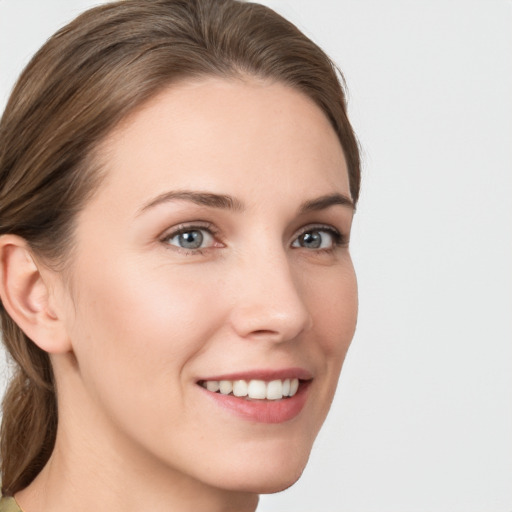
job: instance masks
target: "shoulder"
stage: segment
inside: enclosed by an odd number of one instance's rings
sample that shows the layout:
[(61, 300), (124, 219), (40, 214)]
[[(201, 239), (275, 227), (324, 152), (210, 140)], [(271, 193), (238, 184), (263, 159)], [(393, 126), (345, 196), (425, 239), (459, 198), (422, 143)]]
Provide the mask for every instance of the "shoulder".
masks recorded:
[(1, 497), (0, 500), (0, 512), (21, 512), (21, 510), (14, 499), (15, 498), (9, 497)]

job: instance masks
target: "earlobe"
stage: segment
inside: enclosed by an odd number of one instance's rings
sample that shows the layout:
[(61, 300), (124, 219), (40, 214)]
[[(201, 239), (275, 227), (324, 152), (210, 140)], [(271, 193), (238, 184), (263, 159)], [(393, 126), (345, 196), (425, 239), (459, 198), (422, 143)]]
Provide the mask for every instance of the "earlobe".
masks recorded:
[(31, 340), (43, 350), (49, 353), (62, 353), (70, 350), (69, 342), (63, 322), (53, 307), (51, 299), (51, 290), (26, 241), (15, 235), (2, 235), (0, 239), (0, 296), (4, 307), (10, 316)]

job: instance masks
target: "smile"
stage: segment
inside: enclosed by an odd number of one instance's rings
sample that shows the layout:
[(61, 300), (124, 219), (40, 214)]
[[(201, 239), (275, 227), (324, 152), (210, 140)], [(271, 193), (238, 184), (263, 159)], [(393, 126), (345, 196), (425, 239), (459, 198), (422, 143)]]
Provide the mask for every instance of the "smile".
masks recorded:
[(298, 416), (306, 404), (314, 376), (306, 370), (299, 368), (290, 368), (285, 370), (267, 371), (262, 370), (205, 378), (195, 382), (203, 393), (204, 397), (224, 410), (250, 422), (273, 424), (287, 422)]
[(297, 393), (299, 386), (299, 378), (283, 379), (278, 379), (266, 382), (267, 381), (257, 379), (249, 380), (215, 380), (201, 381), (200, 385), (209, 391), (215, 393), (219, 393), (223, 395), (230, 395), (241, 398), (245, 398), (256, 400), (279, 400), (292, 397)]

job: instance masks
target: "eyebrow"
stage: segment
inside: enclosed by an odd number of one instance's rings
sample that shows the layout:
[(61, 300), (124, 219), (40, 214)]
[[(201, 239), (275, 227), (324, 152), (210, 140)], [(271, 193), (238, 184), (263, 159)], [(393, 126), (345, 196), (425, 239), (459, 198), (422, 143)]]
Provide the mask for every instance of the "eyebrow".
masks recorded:
[(200, 205), (215, 208), (236, 211), (240, 212), (244, 210), (244, 205), (237, 199), (227, 195), (193, 191), (172, 191), (161, 194), (142, 207), (139, 213), (141, 213), (160, 204), (176, 200), (185, 200)]
[(339, 205), (347, 207), (351, 209), (351, 210), (355, 210), (355, 205), (352, 200), (348, 197), (342, 194), (338, 193), (333, 193), (316, 198), (305, 202), (301, 205), (299, 209), (299, 213), (302, 214), (307, 213), (313, 211), (317, 211), (326, 209), (334, 205)]
[[(244, 204), (238, 199), (228, 195), (205, 192), (193, 191), (169, 191), (158, 196), (149, 202), (140, 209), (138, 215), (160, 204), (176, 200), (185, 200), (203, 206), (237, 212), (243, 212), (245, 208)], [(318, 211), (323, 210), (335, 205), (340, 205), (355, 210), (355, 206), (352, 200), (348, 197), (339, 193), (333, 193), (309, 200), (305, 201), (299, 208), (299, 214), (304, 214), (313, 211)]]

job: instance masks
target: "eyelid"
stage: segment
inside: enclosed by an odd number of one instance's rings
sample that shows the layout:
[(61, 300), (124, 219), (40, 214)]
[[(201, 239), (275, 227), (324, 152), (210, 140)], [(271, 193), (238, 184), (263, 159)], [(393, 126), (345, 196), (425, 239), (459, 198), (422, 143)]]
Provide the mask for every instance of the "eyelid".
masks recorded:
[[(185, 223), (181, 223), (165, 230), (159, 239), (167, 248), (178, 252), (187, 255), (202, 254), (206, 251), (212, 248), (223, 246), (222, 241), (219, 241), (219, 235), (220, 231), (211, 222), (203, 221), (192, 221)], [(194, 231), (194, 230), (203, 231), (207, 231), (213, 238), (215, 243), (213, 245), (206, 247), (202, 247), (195, 249), (188, 249), (169, 243), (169, 240), (185, 232)]]
[(191, 221), (193, 222), (182, 223), (167, 229), (163, 232), (159, 239), (166, 240), (182, 233), (196, 229), (201, 230), (206, 230), (213, 234), (218, 234), (218, 231), (212, 223), (205, 221)]
[(293, 243), (302, 235), (310, 231), (325, 231), (332, 235), (334, 240), (334, 247), (338, 247), (347, 246), (349, 242), (348, 236), (338, 229), (331, 225), (327, 224), (310, 224), (303, 227), (297, 232), (295, 234), (293, 238)]

